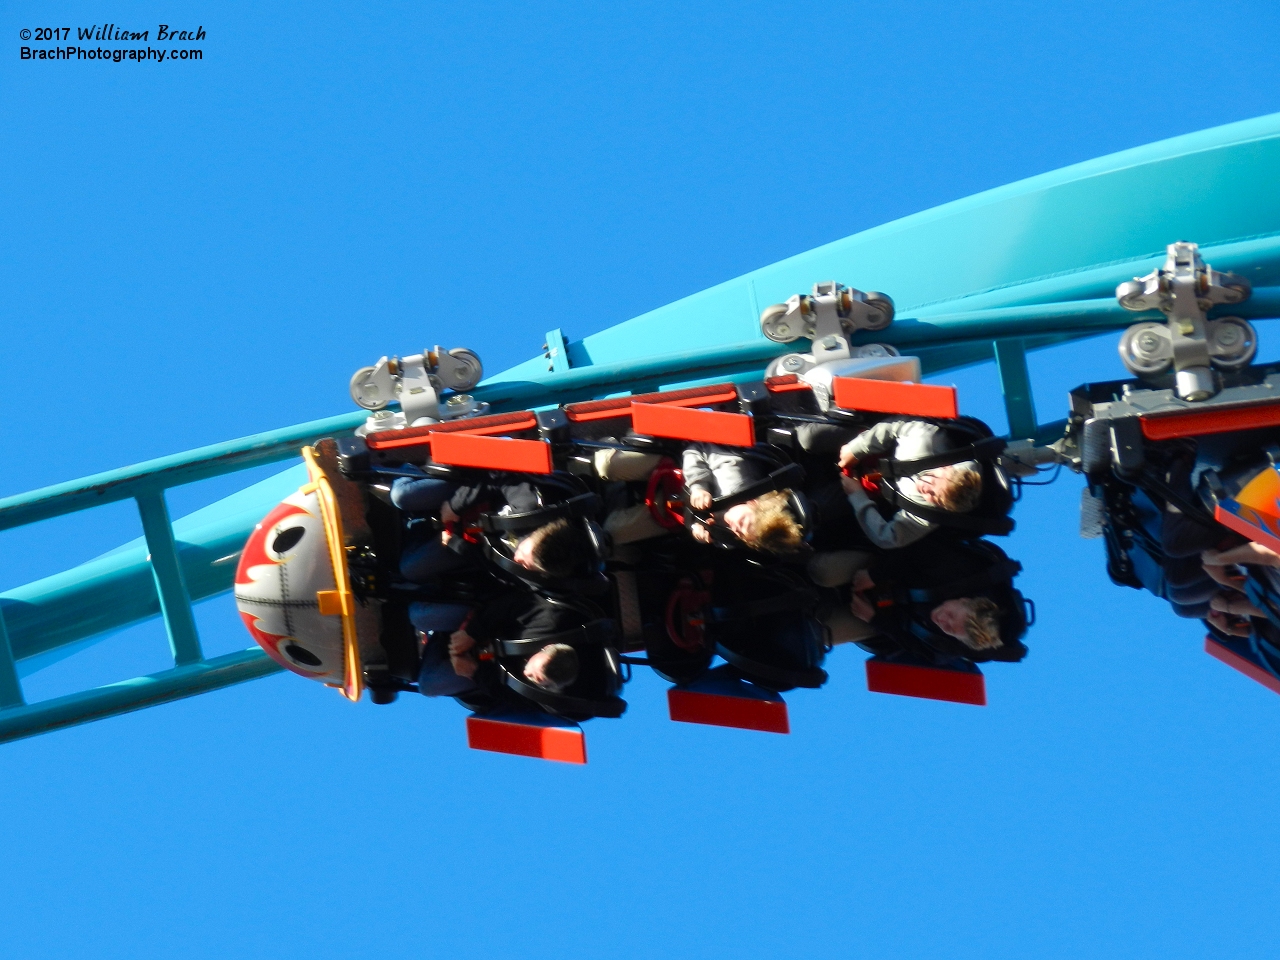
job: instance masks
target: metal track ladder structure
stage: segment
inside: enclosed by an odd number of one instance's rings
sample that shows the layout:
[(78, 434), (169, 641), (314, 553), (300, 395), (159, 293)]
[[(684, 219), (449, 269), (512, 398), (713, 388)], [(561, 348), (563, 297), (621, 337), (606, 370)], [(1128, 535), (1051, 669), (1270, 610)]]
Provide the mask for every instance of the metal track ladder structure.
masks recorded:
[[(759, 379), (767, 362), (789, 349), (760, 335), (760, 308), (829, 278), (889, 293), (897, 303), (897, 319), (884, 331), (854, 335), (854, 343), (882, 342), (919, 357), (926, 375), (995, 360), (1013, 439), (1054, 440), (1062, 422), (1040, 424), (1034, 407), (1026, 352), (1123, 329), (1143, 318), (1117, 304), (1115, 286), (1160, 266), (1168, 244), (1178, 240), (1197, 242), (1206, 261), (1249, 279), (1254, 295), (1231, 312), (1250, 320), (1280, 317), (1280, 132), (1280, 113), (1143, 146), (1001, 187), (871, 229), (736, 278), (578, 341), (551, 330), (542, 355), (497, 375), (470, 392), (497, 412), (710, 382)], [(130, 498), (137, 502), (144, 538), (60, 574), (0, 593), (0, 741), (13, 740), (154, 705), (268, 675), (280, 669), (257, 647), (206, 660), (196, 628), (191, 604), (230, 591), (237, 554), (257, 521), (304, 480), (296, 466), (176, 522), (170, 520), (164, 492), (173, 486), (296, 458), (300, 449), (322, 437), (348, 435), (365, 419), (365, 411), (354, 412), (190, 451), (0, 500), (0, 531)], [(165, 622), (174, 663), (172, 669), (35, 703), (25, 703), (21, 677), (116, 630), (157, 616)]]

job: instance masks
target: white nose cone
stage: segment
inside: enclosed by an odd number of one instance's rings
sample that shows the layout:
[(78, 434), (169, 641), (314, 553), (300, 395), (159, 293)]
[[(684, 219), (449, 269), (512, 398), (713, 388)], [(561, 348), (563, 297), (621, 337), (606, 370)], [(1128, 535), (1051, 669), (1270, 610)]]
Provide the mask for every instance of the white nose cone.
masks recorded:
[(317, 593), (335, 591), (335, 579), (317, 492), (291, 494), (258, 524), (246, 543), (236, 572), (234, 594), (239, 612), (253, 638), (273, 660), (297, 674), (323, 682), (341, 685), (344, 679), (344, 649), (342, 617), (321, 614)]

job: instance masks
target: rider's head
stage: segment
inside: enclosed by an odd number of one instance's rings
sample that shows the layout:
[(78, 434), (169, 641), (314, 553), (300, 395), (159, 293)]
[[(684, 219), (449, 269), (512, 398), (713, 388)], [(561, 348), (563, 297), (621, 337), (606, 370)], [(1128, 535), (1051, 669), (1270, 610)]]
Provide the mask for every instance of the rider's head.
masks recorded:
[(922, 472), (916, 478), (916, 489), (925, 501), (929, 504), (951, 512), (963, 513), (974, 509), (980, 500), (982, 491), (982, 474), (974, 460)]
[(560, 643), (544, 646), (530, 657), (524, 666), (523, 675), (528, 681), (553, 693), (559, 693), (575, 682), (579, 672), (579, 661), (577, 653), (570, 645)]
[(999, 626), (1000, 609), (992, 600), (984, 597), (972, 598), (960, 598), (947, 600), (935, 607), (930, 613), (930, 619), (945, 634), (963, 642), (972, 649), (979, 650), (995, 648), (1001, 645)]
[(755, 499), (730, 507), (724, 514), (724, 522), (727, 528), (745, 544), (755, 549), (777, 554), (795, 554), (803, 545), (803, 531), (789, 508), (789, 498), (784, 491), (773, 491)]
[(592, 546), (589, 537), (579, 524), (571, 524), (568, 519), (561, 518), (536, 529), (518, 543), (513, 554), (514, 561), (525, 569), (542, 574), (554, 579), (570, 578), (581, 572), (592, 556)]

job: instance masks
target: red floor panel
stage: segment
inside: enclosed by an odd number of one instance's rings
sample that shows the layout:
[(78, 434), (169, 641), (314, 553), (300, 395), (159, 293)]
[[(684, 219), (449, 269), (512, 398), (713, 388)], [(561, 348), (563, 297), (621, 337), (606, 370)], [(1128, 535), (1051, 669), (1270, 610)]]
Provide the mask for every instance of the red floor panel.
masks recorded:
[(499, 719), (472, 716), (467, 718), (468, 745), (473, 749), (578, 764), (586, 764), (585, 738), (581, 729), (574, 727), (544, 726)]
[(872, 659), (866, 662), (868, 691), (975, 705), (986, 705), (985, 679), (981, 673), (972, 673), (899, 663), (893, 663)]
[(1217, 641), (1211, 636), (1206, 636), (1205, 643), (1205, 651), (1215, 658), (1276, 693), (1280, 693), (1280, 680), (1249, 660), (1239, 655)]
[(786, 734), (790, 733), (787, 706), (781, 699), (773, 700), (729, 696), (677, 688), (668, 689), (669, 716), (676, 721)]

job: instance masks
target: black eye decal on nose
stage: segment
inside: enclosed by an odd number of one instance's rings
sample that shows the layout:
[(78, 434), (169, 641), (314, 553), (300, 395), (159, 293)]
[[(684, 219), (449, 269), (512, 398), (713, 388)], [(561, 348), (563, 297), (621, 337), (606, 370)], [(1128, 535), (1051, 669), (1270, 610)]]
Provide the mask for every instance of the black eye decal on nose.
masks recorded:
[(305, 532), (305, 528), (301, 526), (295, 526), (282, 531), (275, 537), (271, 549), (278, 554), (284, 554), (298, 543), (302, 538)]
[(295, 661), (310, 666), (320, 666), (322, 662), (315, 654), (297, 644), (290, 643), (285, 645), (284, 649), (286, 654)]

